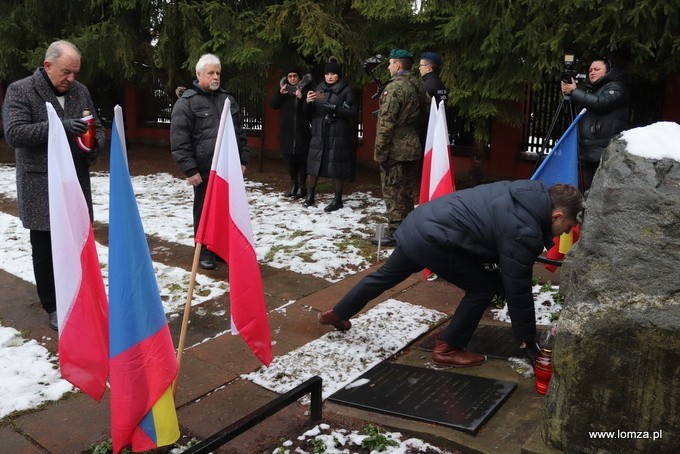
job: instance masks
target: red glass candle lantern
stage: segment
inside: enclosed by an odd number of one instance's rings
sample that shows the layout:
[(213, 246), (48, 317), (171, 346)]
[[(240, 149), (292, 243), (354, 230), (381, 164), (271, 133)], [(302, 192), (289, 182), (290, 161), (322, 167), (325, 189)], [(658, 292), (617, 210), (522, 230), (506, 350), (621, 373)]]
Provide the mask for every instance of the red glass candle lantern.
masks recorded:
[(96, 140), (96, 127), (93, 116), (89, 110), (85, 110), (81, 119), (87, 123), (88, 127), (87, 131), (77, 138), (76, 141), (80, 149), (85, 152), (89, 152), (94, 148)]
[(534, 372), (536, 379), (535, 387), (538, 393), (545, 395), (547, 391), (549, 384), (553, 374), (552, 355), (552, 349), (542, 348), (534, 363)]

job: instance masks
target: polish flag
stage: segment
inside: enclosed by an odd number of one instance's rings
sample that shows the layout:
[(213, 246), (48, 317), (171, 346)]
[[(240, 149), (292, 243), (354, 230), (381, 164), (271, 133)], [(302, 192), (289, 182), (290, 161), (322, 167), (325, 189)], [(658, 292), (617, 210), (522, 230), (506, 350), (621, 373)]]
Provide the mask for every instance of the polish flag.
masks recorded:
[(431, 105), (428, 122), (426, 138), (424, 150), (423, 165), (421, 180), (421, 185), (419, 197), (419, 204), (429, 201), (430, 174), (430, 170), (432, 166), (434, 137), (437, 115), (438, 111), (435, 97), (432, 97), (431, 101)]
[(206, 195), (195, 241), (206, 246), (225, 260), (229, 266), (230, 305), (232, 334), (240, 334), (249, 347), (262, 363), (268, 366), (272, 359), (272, 347), (266, 308), (259, 266), (256, 255), (249, 212), (235, 131), (231, 111), (230, 101), (226, 100), (222, 113)]
[[(455, 189), (452, 167), (450, 159), (450, 144), (444, 102), (441, 101), (438, 109), (434, 96), (432, 99), (425, 148), (421, 181), (421, 187), (419, 199), (420, 204), (425, 203), (443, 195), (452, 193)], [(431, 273), (427, 268), (424, 272), (424, 278), (428, 277)]]
[(108, 339), (108, 305), (87, 204), (76, 174), (70, 147), (62, 123), (51, 103), (46, 103), (49, 123), (48, 146), (48, 177), (51, 238), (59, 331), (59, 341), (58, 345), (61, 374), (65, 379), (97, 401), (101, 400), (106, 387), (109, 360)]
[(424, 203), (446, 194), (452, 193), (455, 189), (453, 173), (450, 157), (450, 144), (444, 103), (441, 101), (437, 110), (434, 97), (433, 97), (429, 120), (421, 182), (420, 203)]

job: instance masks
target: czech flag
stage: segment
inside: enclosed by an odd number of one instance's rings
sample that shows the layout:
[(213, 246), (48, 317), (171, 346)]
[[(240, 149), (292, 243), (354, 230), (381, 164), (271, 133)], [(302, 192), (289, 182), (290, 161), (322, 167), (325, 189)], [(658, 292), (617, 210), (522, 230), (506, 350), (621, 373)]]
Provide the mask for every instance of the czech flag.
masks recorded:
[(115, 106), (111, 137), (110, 180), (109, 257), (110, 337), (110, 372), (111, 430), (114, 454), (129, 446), (136, 452), (144, 451), (174, 443), (180, 436), (172, 389), (172, 385), (178, 373), (178, 365), (172, 340), (164, 312), (146, 239), (137, 206), (127, 163), (121, 106)]
[(229, 100), (227, 100), (222, 112), (205, 199), (195, 241), (206, 246), (225, 260), (229, 265), (230, 305), (232, 334), (240, 334), (249, 347), (262, 363), (268, 366), (272, 359), (272, 350), (270, 332), (259, 266), (256, 255), (245, 188)]
[[(572, 122), (530, 179), (542, 181), (549, 187), (557, 183), (574, 185), (578, 187), (578, 133), (577, 124), (587, 110), (583, 109)], [(562, 260), (571, 247), (578, 239), (579, 230), (577, 226), (569, 232), (554, 238), (554, 245), (547, 253), (545, 257), (554, 260)], [(544, 266), (553, 273), (558, 268), (554, 265), (548, 264)]]
[(106, 380), (108, 373), (108, 348), (107, 299), (94, 239), (93, 231), (87, 204), (76, 174), (70, 147), (61, 121), (51, 103), (46, 103), (49, 124), (48, 143), (48, 170), (49, 210), (51, 229), (51, 239), (59, 330), (59, 358), (61, 373), (65, 379), (97, 401), (101, 400), (106, 387)]

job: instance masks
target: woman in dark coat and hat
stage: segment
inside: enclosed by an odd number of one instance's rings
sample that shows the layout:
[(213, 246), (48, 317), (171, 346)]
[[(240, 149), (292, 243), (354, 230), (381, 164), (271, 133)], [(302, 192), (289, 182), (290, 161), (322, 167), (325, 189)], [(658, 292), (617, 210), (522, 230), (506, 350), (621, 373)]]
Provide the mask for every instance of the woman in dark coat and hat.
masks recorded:
[(319, 177), (330, 177), (333, 181), (335, 195), (333, 201), (323, 209), (328, 213), (343, 208), (342, 195), (345, 181), (353, 177), (355, 156), (353, 130), (349, 121), (357, 117), (359, 106), (347, 81), (341, 77), (341, 66), (335, 61), (331, 61), (324, 66), (324, 81), (317, 86), (316, 91), (308, 91), (304, 108), (311, 116), (312, 130), (307, 169), (308, 177), (307, 184), (309, 192), (305, 201), (305, 206), (315, 205), (315, 189)]
[(630, 95), (627, 80), (624, 72), (607, 57), (597, 57), (592, 61), (588, 73), (588, 78), (584, 88), (578, 88), (574, 79), (569, 82), (561, 82), (562, 94), (571, 96), (571, 100), (577, 110), (585, 108), (586, 112), (579, 122), (579, 148), (584, 184), (584, 190), (590, 187), (596, 170), (599, 165), (602, 153), (612, 138), (624, 130), (629, 128), (630, 106)]
[(291, 197), (302, 198), (307, 195), (306, 183), (307, 173), (307, 159), (311, 135), (309, 119), (303, 108), (307, 93), (310, 89), (311, 76), (306, 74), (303, 78), (301, 68), (297, 66), (292, 66), (287, 69), (286, 75), (280, 80), (280, 90), (273, 94), (270, 103), (272, 108), (281, 110), (279, 140), (281, 154), (288, 164), (291, 181), (291, 190), (287, 195)]

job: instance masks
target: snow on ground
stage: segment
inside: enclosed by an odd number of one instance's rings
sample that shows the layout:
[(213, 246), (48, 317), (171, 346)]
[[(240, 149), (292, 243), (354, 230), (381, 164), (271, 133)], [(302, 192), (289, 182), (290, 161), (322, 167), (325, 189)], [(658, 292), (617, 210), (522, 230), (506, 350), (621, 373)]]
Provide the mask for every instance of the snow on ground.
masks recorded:
[(64, 394), (74, 391), (73, 385), (61, 378), (56, 357), (52, 356), (49, 351), (35, 340), (26, 341), (16, 329), (0, 326), (0, 420), (13, 412), (26, 410), (34, 408), (46, 402), (60, 399)]
[[(350, 193), (345, 198), (345, 208), (332, 213), (324, 213), (323, 208), (328, 201), (321, 198), (316, 207), (308, 208), (261, 183), (246, 181), (258, 259), (263, 264), (325, 279), (334, 282), (369, 267), (375, 259), (376, 248), (361, 249), (382, 219), (383, 202), (367, 193)], [(284, 357), (275, 358), (270, 369), (285, 369), (288, 376), (277, 385), (283, 393), (308, 378), (312, 368), (324, 378), (325, 396), (349, 383), (374, 363), (391, 355), (429, 329), (443, 314), (429, 312), (423, 308), (390, 301), (384, 303), (353, 321), (354, 327), (347, 333), (331, 332), (316, 342)], [(18, 332), (10, 327), (1, 327), (0, 354), (0, 418), (19, 410), (34, 408), (49, 400), (56, 400), (73, 388), (59, 376), (55, 358), (39, 345), (40, 340), (23, 340)], [(193, 246), (191, 210), (193, 194), (183, 179), (161, 173), (132, 178), (141, 217), (146, 233), (168, 242)], [(28, 282), (34, 283), (28, 234), (15, 216), (0, 212), (0, 268)], [(166, 313), (178, 312), (185, 299), (189, 273), (182, 269), (154, 263)], [(108, 224), (108, 173), (95, 173), (92, 178), (95, 221)], [(200, 274), (194, 304), (214, 298), (229, 290), (227, 284)], [(0, 198), (16, 199), (15, 167), (0, 164)], [(538, 288), (536, 309), (538, 322), (543, 324), (558, 307), (543, 300), (552, 301), (552, 293)], [(262, 370), (250, 375), (264, 386), (276, 386), (267, 371)], [(98, 245), (103, 275), (107, 275), (108, 248)], [(346, 366), (340, 371), (336, 358), (339, 349), (345, 350)], [(376, 343), (375, 332), (391, 332), (391, 337), (383, 336)], [(384, 317), (384, 310), (398, 311), (400, 316)], [(497, 318), (507, 321), (507, 312), (497, 312)], [(11, 358), (11, 367), (4, 365), (2, 358)], [(318, 361), (332, 354), (334, 361)], [(353, 356), (365, 358), (362, 364)], [(402, 326), (400, 320), (410, 320)]]
[(361, 315), (352, 319), (352, 328), (346, 332), (333, 331), (285, 355), (275, 357), (270, 366), (242, 376), (272, 391), (282, 394), (292, 389), (315, 375), (321, 376), (323, 389), (322, 394), (324, 399), (350, 383), (372, 367), (395, 354), (448, 316), (443, 313), (411, 304), (389, 299)]
[[(35, 283), (32, 265), (29, 231), (22, 227), (19, 218), (0, 212), (0, 234), (6, 240), (0, 243), (0, 267), (28, 282)], [(182, 310), (185, 304), (190, 275), (188, 271), (154, 262), (153, 264), (165, 313), (178, 312)], [(197, 274), (192, 306), (224, 295), (228, 289), (228, 284), (224, 281), (218, 281), (201, 274)], [(108, 284), (108, 247), (96, 243), (103, 278), (106, 287)]]

